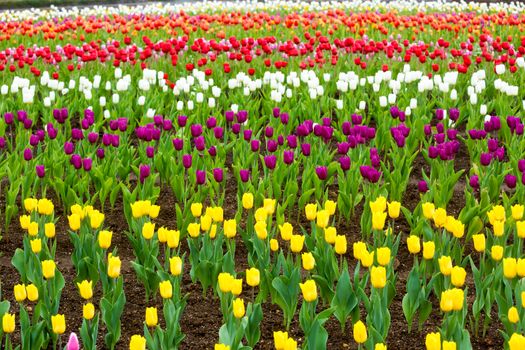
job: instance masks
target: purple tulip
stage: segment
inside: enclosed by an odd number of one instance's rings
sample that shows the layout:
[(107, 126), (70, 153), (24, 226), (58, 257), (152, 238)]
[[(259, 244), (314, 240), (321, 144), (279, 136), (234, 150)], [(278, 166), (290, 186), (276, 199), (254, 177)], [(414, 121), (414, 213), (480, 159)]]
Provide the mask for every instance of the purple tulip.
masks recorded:
[(247, 121), (248, 117), (248, 112), (245, 110), (239, 110), (236, 116), (237, 120), (238, 123), (242, 124)]
[(141, 183), (145, 183), (144, 182), (147, 177), (149, 177), (151, 171), (149, 165), (140, 165), (139, 170), (139, 179)]
[(394, 117), (394, 119), (398, 118), (399, 114), (399, 112), (400, 112), (398, 107), (397, 106), (394, 106), (390, 107), (390, 113), (393, 119)]
[(216, 127), (213, 129), (214, 135), (214, 137), (219, 140), (223, 139), (224, 133), (224, 129), (221, 127)]
[(497, 116), (493, 116), (490, 118), (490, 122), (493, 130), (496, 131), (500, 130), (501, 126), (501, 121), (499, 117)]
[(356, 114), (352, 114), (351, 116), (351, 120), (353, 125), (358, 125), (362, 123), (363, 117), (360, 115)]
[(165, 119), (164, 121), (163, 119), (163, 123), (162, 126), (164, 131), (168, 131), (172, 130), (173, 126), (173, 124), (171, 120), (167, 119)]
[(190, 154), (184, 154), (182, 157), (182, 162), (184, 167), (187, 169), (191, 168), (192, 164), (192, 155)]
[(205, 183), (206, 179), (206, 172), (202, 170), (196, 170), (196, 181), (198, 185), (201, 185)]
[(297, 141), (297, 137), (294, 135), (288, 135), (286, 139), (287, 139), (287, 143), (290, 148), (294, 149), (296, 148), (298, 144)]
[(174, 138), (172, 141), (174, 148), (178, 151), (182, 150), (183, 146), (183, 140), (179, 138)]
[(436, 119), (439, 120), (443, 120), (444, 116), (444, 110), (442, 109), (436, 109)]
[(146, 156), (149, 158), (153, 158), (154, 156), (154, 147), (150, 146), (146, 147)]
[(339, 163), (343, 171), (346, 171), (350, 169), (351, 161), (350, 157), (346, 156), (341, 156), (343, 157), (339, 158)]
[(234, 121), (235, 115), (235, 113), (234, 112), (230, 110), (231, 111), (226, 111), (225, 113), (225, 117), (226, 121), (230, 123)]
[(259, 150), (260, 146), (260, 141), (256, 139), (255, 139), (251, 141), (251, 144), (250, 142), (252, 152), (257, 152)]
[(303, 137), (308, 135), (309, 133), (308, 128), (303, 124), (302, 124), (298, 126), (296, 131), (297, 135)]
[(185, 126), (187, 122), (188, 117), (184, 115), (180, 115), (182, 116), (178, 116), (178, 124), (180, 128), (185, 127)]
[(203, 136), (199, 136), (194, 139), (195, 148), (200, 151), (203, 151), (205, 148), (205, 140)]
[(215, 181), (220, 183), (221, 182), (223, 181), (223, 169), (221, 168), (214, 168), (213, 171), (213, 176)]
[(66, 155), (72, 154), (74, 152), (74, 148), (75, 148), (74, 144), (70, 142), (65, 142), (64, 145), (64, 151)]
[(73, 141), (74, 140), (82, 140), (84, 137), (82, 130), (81, 130), (77, 128), (72, 128), (71, 133)]
[(241, 125), (238, 123), (236, 123), (232, 125), (232, 132), (237, 135), (238, 134), (239, 134), (241, 129)]
[(88, 141), (92, 144), (96, 143), (98, 139), (98, 133), (92, 132), (91, 131), (88, 135)]
[(31, 119), (25, 119), (23, 122), (25, 130), (26, 129), (31, 129), (32, 125), (32, 123), (33, 123)]
[(425, 180), (420, 180), (418, 183), (418, 190), (420, 193), (424, 193), (428, 192), (428, 185)]
[(27, 161), (31, 160), (33, 158), (33, 154), (31, 149), (30, 148), (26, 148), (24, 151), (23, 156), (24, 154), (24, 159)]
[(212, 129), (217, 126), (217, 121), (215, 117), (209, 117), (206, 121), (206, 126), (208, 129)]
[(39, 141), (40, 141), (38, 136), (34, 134), (33, 133), (30, 137), (30, 144), (31, 146), (35, 146), (38, 145)]
[(114, 131), (118, 130), (118, 120), (110, 120), (109, 123), (110, 130)]
[(36, 173), (39, 178), (43, 178), (45, 175), (45, 169), (44, 165), (36, 165)]
[(100, 148), (98, 150), (97, 148), (96, 154), (99, 159), (104, 159), (105, 155), (105, 153), (104, 149)]
[(283, 153), (283, 162), (288, 165), (292, 164), (294, 160), (294, 152), (290, 150), (285, 150)]
[(68, 342), (66, 346), (66, 350), (79, 350), (80, 348), (79, 340), (78, 340), (77, 336), (73, 331), (70, 335)]
[(276, 165), (276, 156), (274, 155), (268, 155), (264, 157), (265, 166), (270, 169), (274, 169)]
[(9, 125), (13, 123), (14, 119), (14, 115), (12, 113), (8, 112), (4, 114), (4, 117), (5, 123)]
[(518, 123), (516, 126), (516, 127), (515, 131), (517, 135), (521, 135), (520, 136), (524, 134), (525, 127), (523, 123)]
[(472, 175), (469, 179), (469, 184), (472, 188), (477, 189), (479, 189), (479, 179), (478, 175)]
[(322, 122), (323, 126), (330, 126), (331, 124), (331, 118), (325, 117), (326, 118), (322, 118)]
[(452, 108), (450, 109), (449, 110), (449, 117), (452, 121), (456, 122), (459, 118), (460, 114), (460, 111), (456, 108)]
[(85, 171), (90, 171), (92, 167), (92, 159), (90, 158), (84, 158), (82, 162), (83, 163), (83, 167)]
[(157, 126), (161, 126), (163, 123), (163, 117), (160, 115), (155, 115), (153, 118), (154, 124)]
[(271, 139), (267, 141), (267, 143), (266, 147), (268, 151), (273, 153), (274, 152), (277, 150), (278, 146), (278, 145), (277, 141)]
[(486, 166), (488, 166), (490, 163), (492, 159), (492, 155), (489, 153), (482, 153), (480, 157), (480, 161), (481, 165)]
[(445, 134), (443, 133), (439, 133), (434, 135), (434, 138), (437, 144), (442, 144), (445, 140)]
[(439, 151), (437, 147), (435, 146), (429, 146), (428, 150), (428, 154), (429, 158), (434, 159), (438, 157), (439, 153)]
[(523, 173), (525, 172), (525, 159), (520, 159), (518, 162), (518, 170)]
[(456, 140), (457, 138), (458, 131), (455, 129), (448, 129), (447, 132), (447, 138), (450, 140)]
[(240, 169), (239, 173), (241, 181), (245, 183), (249, 180), (250, 174), (250, 170), (244, 169)]
[(19, 110), (18, 112), (17, 110), (17, 120), (21, 122), (24, 122), (28, 117), (28, 116), (27, 112), (23, 110)]
[(208, 150), (208, 154), (213, 157), (215, 157), (217, 153), (217, 150), (215, 146), (211, 146)]
[(305, 156), (309, 156), (311, 152), (311, 145), (307, 143), (303, 143), (302, 145), (301, 143), (301, 150), (303, 155)]
[(320, 180), (324, 180), (327, 178), (328, 174), (328, 168), (325, 166), (317, 166), (315, 170), (317, 175)]
[(82, 168), (82, 158), (77, 154), (73, 154), (71, 157), (70, 162), (74, 167), (74, 168), (78, 170), (78, 169)]
[(431, 135), (432, 134), (431, 125), (429, 124), (425, 124), (424, 127), (424, 133), (427, 137)]
[(243, 131), (243, 137), (245, 141), (250, 141), (251, 138), (253, 133), (251, 129), (247, 129)]
[(191, 134), (193, 138), (197, 137), (201, 135), (203, 131), (202, 125), (198, 124), (192, 124), (190, 128)]
[(495, 152), (497, 150), (498, 146), (498, 141), (496, 139), (490, 138), (492, 139), (488, 139), (487, 142), (489, 152)]
[(4, 149), (6, 144), (5, 138), (4, 137), (0, 137), (0, 149)]
[(342, 143), (338, 143), (337, 147), (338, 153), (339, 154), (343, 155), (348, 153), (350, 146), (348, 142), (340, 142)]
[(517, 181), (517, 177), (511, 174), (507, 174), (504, 179), (505, 183), (509, 188), (513, 189), (516, 187)]
[(494, 153), (495, 158), (499, 160), (500, 162), (504, 161), (505, 155), (505, 148), (503, 147), (499, 147)]
[(87, 129), (90, 127), (90, 123), (88, 119), (85, 118), (81, 120), (81, 125), (82, 129), (86, 130)]
[(55, 130), (53, 126), (50, 122), (47, 126), (47, 133), (50, 139), (52, 140), (56, 138), (58, 133), (56, 129)]
[(289, 114), (287, 113), (282, 113), (281, 115), (280, 113), (280, 118), (281, 122), (283, 125), (287, 125), (289, 122)]
[(269, 138), (273, 137), (274, 130), (273, 129), (271, 126), (267, 126), (265, 129), (265, 135), (268, 139)]
[(280, 116), (280, 108), (276, 107), (272, 109), (272, 111), (274, 118), (276, 118)]
[(283, 135), (279, 135), (277, 138), (278, 145), (281, 146), (284, 144), (284, 139)]

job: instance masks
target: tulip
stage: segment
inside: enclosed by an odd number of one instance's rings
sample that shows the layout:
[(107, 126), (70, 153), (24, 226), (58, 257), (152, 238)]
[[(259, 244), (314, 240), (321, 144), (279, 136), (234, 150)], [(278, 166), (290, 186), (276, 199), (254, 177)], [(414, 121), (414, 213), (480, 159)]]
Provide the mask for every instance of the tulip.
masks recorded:
[(77, 283), (81, 297), (86, 300), (91, 299), (93, 295), (92, 285), (92, 281), (84, 280), (80, 283)]
[(366, 326), (361, 320), (358, 320), (353, 326), (353, 335), (354, 339), (358, 344), (362, 344), (366, 342), (368, 338)]
[(37, 287), (33, 284), (30, 284), (25, 287), (27, 296), (27, 299), (32, 302), (37, 301), (39, 297), (39, 292)]
[(382, 266), (378, 266), (380, 267), (373, 266), (371, 269), (370, 274), (371, 278), (371, 282), (374, 288), (378, 289), (382, 289), (386, 284), (386, 269)]
[(14, 286), (14, 292), (15, 300), (18, 302), (23, 302), (27, 297), (26, 289), (25, 285), (21, 284), (18, 284)]
[(45, 260), (41, 262), (42, 268), (42, 270), (43, 276), (47, 279), (53, 278), (55, 275), (55, 270), (56, 266), (54, 261), (52, 260)]
[(44, 231), (46, 237), (49, 238), (54, 238), (56, 233), (55, 226), (55, 224), (53, 223), (46, 223), (44, 226), (45, 230)]
[(498, 245), (493, 245), (491, 248), (491, 255), (492, 259), (496, 261), (500, 261), (502, 259), (503, 255), (503, 247)]
[(418, 254), (420, 251), (421, 250), (420, 241), (419, 237), (418, 237), (414, 235), (410, 235), (407, 239), (407, 243), (408, 249), (411, 254)]
[(76, 334), (77, 333), (72, 332), (70, 335), (70, 336), (66, 345), (66, 350), (79, 350), (80, 348), (80, 346), (78, 338)]
[(335, 244), (335, 242), (337, 235), (337, 231), (335, 227), (328, 227), (324, 229), (324, 237), (325, 241), (329, 244)]
[(512, 279), (516, 277), (517, 273), (517, 260), (514, 258), (504, 258), (503, 261), (503, 270), (504, 276), (508, 279)]
[(224, 233), (227, 238), (231, 238), (235, 237), (237, 230), (237, 224), (235, 219), (231, 219), (229, 220), (225, 220), (223, 225), (224, 227)]
[(223, 344), (215, 344), (214, 346), (214, 350), (230, 350), (230, 346)]
[(377, 261), (381, 266), (385, 266), (389, 264), (391, 257), (391, 253), (390, 248), (386, 247), (380, 247), (382, 248), (377, 248), (376, 253)]
[(433, 259), (435, 252), (435, 243), (432, 241), (426, 241), (428, 242), (423, 242), (423, 255), (424, 259), (428, 260)]
[(325, 166), (319, 166), (315, 168), (316, 174), (320, 180), (325, 180), (328, 176), (328, 168)]
[(269, 156), (265, 156), (264, 159), (265, 166), (269, 169), (274, 169), (276, 165), (276, 156), (274, 155), (267, 155)]
[(147, 240), (151, 239), (153, 237), (155, 229), (155, 224), (150, 222), (145, 222), (142, 228), (142, 236)]
[(39, 178), (43, 178), (45, 175), (45, 169), (44, 165), (36, 165), (36, 173)]
[(508, 313), (507, 315), (510, 322), (514, 324), (518, 323), (519, 321), (519, 316), (517, 308), (515, 306), (511, 306), (513, 307), (509, 308)]
[(315, 265), (315, 259), (312, 254), (313, 253), (307, 252), (309, 253), (302, 253), (301, 257), (302, 261), (302, 265), (305, 270), (309, 271), (313, 269)]
[(13, 314), (5, 313), (2, 318), (2, 324), (3, 332), (7, 334), (13, 333), (15, 329), (15, 314)]
[(52, 326), (53, 333), (58, 334), (62, 334), (64, 333), (66, 328), (65, 317), (63, 314), (56, 314), (58, 315), (51, 316)]
[(245, 315), (245, 311), (244, 300), (240, 298), (237, 298), (233, 300), (233, 313), (235, 317), (235, 318), (239, 319), (243, 317)]
[(317, 204), (314, 204), (310, 203), (305, 206), (305, 213), (307, 220), (312, 221), (316, 219), (317, 213)]
[(159, 283), (159, 287), (160, 293), (163, 299), (169, 299), (172, 297), (173, 293), (173, 288), (171, 282), (168, 280), (164, 281)]
[(464, 285), (465, 281), (466, 273), (465, 269), (459, 266), (455, 266), (452, 268), (451, 275), (451, 280), (452, 284), (456, 287), (461, 287)]
[(242, 182), (245, 183), (249, 181), (250, 175), (250, 170), (246, 169), (240, 169), (239, 171), (239, 175)]
[(524, 348), (525, 346), (525, 336), (522, 335), (517, 333), (513, 333), (508, 342), (509, 348), (509, 350), (520, 350)]
[(93, 304), (91, 303), (87, 303), (83, 305), (83, 318), (87, 320), (91, 320), (94, 316), (95, 312), (95, 308)]
[(271, 239), (270, 242), (270, 249), (275, 252), (276, 251), (279, 249), (279, 244), (277, 240), (275, 239)]
[(196, 181), (198, 185), (201, 185), (205, 183), (206, 181), (206, 172), (202, 170), (196, 170)]
[(437, 333), (429, 333), (426, 335), (425, 342), (426, 350), (440, 350), (441, 348), (441, 338), (440, 333), (436, 332)]
[(342, 235), (337, 235), (335, 239), (334, 249), (337, 254), (342, 255), (346, 253), (347, 249), (347, 243), (346, 236)]
[(516, 204), (511, 207), (511, 210), (513, 219), (517, 221), (522, 219), (524, 213), (525, 207), (522, 205)]
[(212, 172), (213, 172), (213, 176), (215, 181), (220, 183), (221, 182), (223, 181), (223, 169), (221, 168), (214, 168)]
[(98, 237), (98, 241), (100, 248), (104, 249), (108, 249), (111, 245), (112, 236), (112, 232), (111, 231), (103, 230), (99, 232)]
[(401, 205), (399, 202), (394, 201), (388, 203), (388, 213), (389, 217), (395, 219), (399, 217)]
[(145, 318), (145, 322), (148, 327), (155, 327), (158, 323), (158, 317), (157, 308), (153, 307), (147, 307), (146, 309)]
[(387, 214), (384, 212), (372, 212), (372, 228), (375, 230), (383, 230), (385, 224), (386, 216)]
[(188, 234), (191, 236), (189, 237), (195, 238), (199, 236), (200, 227), (199, 223), (190, 223), (187, 228)]
[(301, 235), (297, 235), (293, 234), (290, 240), (290, 250), (291, 248), (292, 252), (297, 253), (301, 252), (303, 248), (305, 237), (306, 236)]
[(438, 259), (438, 260), (440, 271), (443, 275), (447, 276), (451, 274), (452, 272), (452, 261), (450, 257), (451, 256), (443, 256)]
[(143, 336), (137, 335), (133, 335), (130, 340), (129, 349), (132, 350), (146, 350), (146, 340)]
[(425, 180), (420, 180), (418, 183), (418, 191), (422, 193), (424, 193), (428, 192), (428, 185)]
[(329, 223), (329, 217), (330, 215), (328, 211), (324, 209), (318, 211), (316, 217), (317, 221), (316, 223), (318, 227), (323, 228), (323, 229), (327, 227)]
[(110, 255), (109, 257), (108, 255), (108, 264), (107, 273), (110, 278), (118, 278), (120, 274), (121, 266), (121, 261), (119, 257), (114, 256)]
[(472, 238), (474, 243), (474, 247), (477, 252), (483, 252), (485, 249), (486, 244), (485, 241), (485, 237), (483, 233), (479, 234), (472, 235)]
[(219, 289), (220, 289), (222, 293), (226, 293), (231, 292), (233, 285), (234, 278), (231, 274), (223, 272), (218, 275), (218, 279)]
[(31, 236), (36, 236), (38, 233), (38, 223), (34, 222), (30, 222), (27, 228), (28, 230), (28, 234)]
[(244, 193), (242, 197), (242, 204), (244, 209), (248, 210), (253, 208), (253, 206), (254, 198), (252, 193)]
[(246, 270), (246, 281), (249, 286), (254, 287), (258, 286), (260, 282), (260, 273), (258, 269), (256, 268), (251, 268)]
[(316, 300), (317, 298), (317, 289), (316, 284), (314, 280), (308, 280), (304, 282), (306, 283), (300, 283), (300, 288), (302, 292), (303, 297), (306, 302), (312, 302)]
[(42, 244), (41, 239), (34, 239), (30, 241), (31, 248), (32, 252), (36, 254), (40, 253), (40, 252), (42, 248)]
[(387, 346), (385, 344), (381, 343), (376, 343), (378, 344), (375, 344), (374, 350), (387, 350)]

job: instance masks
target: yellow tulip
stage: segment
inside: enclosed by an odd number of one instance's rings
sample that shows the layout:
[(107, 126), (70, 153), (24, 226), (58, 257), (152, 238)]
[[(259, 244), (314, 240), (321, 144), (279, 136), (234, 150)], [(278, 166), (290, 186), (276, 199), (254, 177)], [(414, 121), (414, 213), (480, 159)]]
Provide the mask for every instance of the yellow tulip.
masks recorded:
[(441, 348), (441, 338), (440, 333), (436, 332), (437, 333), (429, 333), (426, 335), (425, 342), (426, 350), (440, 350)]
[(374, 350), (387, 350), (387, 346), (385, 344), (381, 343), (376, 343), (378, 344), (375, 344)]
[(212, 220), (215, 222), (222, 222), (223, 220), (223, 208), (221, 207), (213, 207), (211, 212)]
[(241, 298), (237, 298), (233, 300), (233, 313), (235, 317), (235, 318), (239, 319), (243, 317), (245, 315), (245, 311), (244, 300)]
[(496, 220), (498, 221), (494, 221), (493, 226), (493, 232), (496, 237), (501, 237), (504, 233), (504, 222), (502, 221)]
[(50, 215), (53, 213), (54, 207), (53, 203), (49, 200), (45, 198), (43, 198), (38, 200), (38, 213), (44, 215)]
[(288, 338), (288, 332), (278, 331), (277, 332), (273, 332), (274, 344), (276, 350), (284, 350), (286, 345), (286, 342)]
[(64, 333), (66, 328), (65, 317), (63, 314), (56, 314), (58, 315), (51, 316), (52, 326), (53, 333), (58, 334), (62, 334)]
[(371, 282), (374, 288), (379, 289), (383, 289), (386, 284), (386, 271), (385, 267), (381, 266), (375, 267), (377, 266), (373, 266), (371, 269), (370, 274), (371, 278)]
[(291, 338), (287, 338), (286, 341), (285, 345), (284, 350), (297, 350), (297, 341)]
[(79, 215), (77, 214), (71, 214), (68, 218), (69, 226), (72, 231), (77, 231), (80, 227), (80, 222), (81, 220)]
[(159, 243), (166, 243), (167, 241), (168, 229), (167, 229), (164, 227), (160, 227), (157, 231), (157, 236)]
[(443, 341), (443, 350), (456, 350), (456, 343), (453, 341)]
[(79, 289), (80, 294), (82, 298), (87, 300), (92, 298), (93, 294), (92, 285), (92, 281), (84, 280), (80, 283), (77, 283), (77, 285)]
[(33, 284), (30, 284), (25, 287), (27, 296), (27, 299), (32, 302), (37, 301), (39, 297), (39, 292), (37, 287)]
[(14, 332), (15, 328), (15, 314), (13, 314), (5, 313), (2, 318), (2, 324), (3, 332), (9, 334)]
[(374, 201), (370, 201), (369, 204), (370, 208), (372, 213), (381, 213), (385, 211), (387, 207), (387, 201), (385, 197), (384, 196), (380, 196)]
[(107, 249), (111, 246), (112, 236), (113, 233), (110, 231), (105, 230), (101, 230), (98, 234), (98, 241), (99, 247), (103, 249)]
[(209, 231), (209, 235), (211, 239), (214, 239), (216, 237), (217, 229), (217, 224), (212, 224), (210, 229)]
[(383, 230), (385, 224), (386, 216), (387, 214), (384, 212), (372, 212), (372, 228), (375, 230)]
[(294, 235), (296, 234), (292, 235), (290, 243), (290, 247), (292, 252), (297, 253), (301, 252), (303, 248), (305, 237), (306, 236), (300, 235)]
[(342, 255), (346, 253), (347, 249), (347, 241), (346, 236), (342, 235), (337, 235), (335, 240), (334, 249), (337, 254)]
[(18, 284), (14, 286), (14, 292), (15, 300), (18, 302), (23, 302), (27, 297), (26, 289), (25, 285), (21, 284)]
[(435, 225), (439, 228), (444, 227), (445, 223), (446, 225), (447, 218), (447, 214), (445, 209), (443, 208), (436, 208), (434, 212), (432, 217)]
[(316, 300), (317, 298), (317, 289), (316, 284), (314, 280), (308, 280), (304, 282), (306, 283), (300, 283), (299, 285), (302, 292), (303, 298), (306, 302), (311, 302)]
[(219, 290), (220, 289), (222, 293), (226, 293), (231, 292), (233, 285), (234, 278), (231, 274), (226, 272), (223, 272), (218, 275)]
[(256, 268), (252, 267), (252, 268), (246, 270), (246, 281), (249, 286), (254, 287), (258, 286), (260, 282), (260, 271)]
[(24, 229), (28, 229), (29, 227), (30, 222), (31, 224), (31, 219), (29, 215), (21, 215), (19, 218), (21, 228)]
[(525, 348), (525, 337), (522, 335), (517, 333), (513, 333), (508, 342), (509, 348), (509, 350), (521, 350)]
[(280, 234), (282, 239), (285, 241), (289, 241), (291, 238), (293, 234), (293, 227), (290, 223), (286, 222), (282, 225), (279, 225)]
[(56, 266), (54, 261), (52, 260), (45, 260), (41, 262), (42, 268), (42, 270), (43, 276), (47, 279), (53, 278), (55, 275), (55, 270)]
[(229, 220), (225, 220), (223, 224), (224, 232), (224, 233), (227, 238), (234, 238), (237, 232), (237, 224), (235, 219), (231, 219)]
[(516, 204), (511, 207), (512, 216), (514, 220), (521, 220), (523, 216), (525, 208), (524, 206), (519, 204)]
[(121, 266), (121, 261), (119, 257), (110, 255), (112, 256), (108, 256), (108, 269), (107, 273), (110, 278), (118, 278), (120, 274)]
[(243, 280), (241, 279), (234, 279), (233, 278), (232, 283), (231, 293), (236, 296), (240, 295), (242, 292), (242, 288)]
[(189, 232), (190, 237), (195, 238), (199, 236), (200, 227), (199, 223), (190, 223), (187, 228), (188, 234)]
[(38, 201), (37, 199), (33, 198), (26, 198), (24, 201), (24, 206), (26, 211), (31, 212), (37, 209)]
[(476, 234), (472, 236), (472, 237), (474, 243), (474, 247), (477, 252), (484, 252), (485, 250), (486, 244), (486, 240), (484, 234), (480, 233), (482, 234)]
[(317, 213), (316, 219), (317, 219), (316, 223), (318, 227), (322, 228), (326, 228), (328, 226), (329, 222), (329, 217), (330, 219), (329, 212), (326, 210), (319, 210)]
[(45, 236), (48, 238), (54, 238), (56, 233), (55, 224), (53, 223), (47, 223), (44, 225), (45, 231)]
[(244, 209), (249, 210), (253, 208), (254, 201), (254, 197), (252, 193), (244, 193), (242, 197), (242, 204)]
[(423, 214), (426, 219), (432, 219), (435, 211), (435, 207), (433, 203), (425, 202), (427, 203), (423, 203), (422, 206)]
[(257, 221), (254, 227), (256, 234), (259, 239), (264, 240), (266, 239), (268, 235), (267, 232), (267, 225), (265, 221)]
[(168, 230), (167, 235), (167, 244), (169, 248), (177, 248), (179, 244), (180, 236), (180, 231), (176, 230)]
[(334, 244), (337, 235), (337, 231), (335, 227), (331, 226), (332, 227), (326, 227), (324, 230), (324, 237), (325, 241), (329, 244)]
[(331, 200), (326, 200), (324, 204), (324, 207), (327, 212), (328, 210), (328, 212), (330, 216), (334, 215), (336, 211), (337, 203)]
[(158, 317), (157, 308), (153, 307), (148, 307), (146, 308), (145, 317), (145, 322), (148, 327), (155, 327), (158, 323)]
[(258, 208), (255, 212), (254, 217), (257, 223), (258, 222), (266, 222), (268, 215), (268, 214), (264, 207), (260, 208)]
[(420, 241), (419, 237), (414, 235), (410, 235), (407, 239), (407, 243), (408, 249), (411, 254), (417, 254), (420, 252), (421, 248)]
[(317, 204), (310, 203), (305, 206), (305, 214), (308, 221), (312, 221), (316, 219), (317, 213)]
[(279, 244), (277, 240), (275, 239), (271, 239), (270, 242), (270, 249), (275, 252), (276, 251), (279, 249)]
[(500, 205), (495, 205), (491, 210), (487, 212), (487, 216), (489, 217), (489, 221), (491, 225), (494, 225), (495, 220), (496, 221), (505, 221), (506, 217), (506, 215), (504, 207)]
[(360, 261), (362, 266), (364, 267), (368, 267), (372, 266), (374, 259), (374, 252), (370, 252), (366, 251), (362, 254)]
[(366, 342), (368, 338), (366, 326), (361, 320), (358, 320), (353, 326), (353, 335), (354, 339), (358, 344), (362, 344)]
[(146, 340), (143, 336), (137, 335), (133, 335), (130, 340), (129, 349), (132, 350), (146, 350)]
[(276, 200), (275, 199), (265, 198), (263, 203), (263, 207), (264, 207), (268, 215), (272, 215), (275, 211), (276, 204)]
[(452, 284), (456, 287), (461, 287), (464, 285), (466, 276), (466, 272), (464, 268), (459, 266), (455, 266), (452, 268), (451, 275), (451, 280)]
[(393, 201), (388, 203), (388, 213), (389, 217), (395, 219), (399, 217), (400, 213), (401, 203), (396, 201)]
[(210, 228), (212, 224), (212, 219), (211, 215), (205, 215), (200, 217), (200, 229), (204, 232), (208, 231)]
[(390, 262), (391, 257), (391, 253), (390, 248), (386, 247), (376, 248), (376, 255), (377, 261), (381, 266), (385, 266), (389, 264)]
[(93, 304), (91, 303), (87, 303), (83, 305), (83, 318), (87, 320), (91, 320), (94, 316), (95, 312), (95, 308)]
[(155, 224), (150, 222), (146, 222), (143, 224), (142, 231), (142, 236), (147, 240), (151, 239), (153, 237), (155, 230)]
[(93, 210), (90, 214), (89, 216), (90, 218), (90, 222), (91, 228), (96, 229), (98, 229), (101, 225), (104, 220), (105, 216), (97, 210)]
[(171, 299), (173, 294), (173, 287), (170, 281), (168, 280), (167, 280), (159, 283), (159, 288), (161, 296), (164, 299)]
[(451, 274), (453, 266), (452, 265), (452, 261), (450, 256), (443, 256), (438, 259), (440, 270), (440, 271), (444, 276), (448, 276)]
[(492, 259), (496, 261), (500, 261), (502, 259), (503, 255), (503, 247), (499, 245), (493, 245), (491, 248), (491, 255)]
[(171, 257), (169, 261), (170, 261), (170, 273), (174, 276), (178, 276), (181, 274), (182, 270), (182, 260), (180, 257), (176, 256), (175, 257)]
[(517, 221), (516, 224), (516, 228), (518, 237), (521, 238), (525, 238), (525, 221)]
[(302, 253), (301, 257), (303, 269), (309, 271), (313, 269), (315, 265), (315, 259), (310, 251), (306, 253)]
[(517, 260), (514, 258), (504, 258), (503, 261), (503, 270), (504, 276), (508, 279), (512, 279), (516, 277), (517, 273)]
[(160, 210), (160, 206), (156, 205), (151, 205), (150, 209), (149, 210), (149, 217), (154, 219), (158, 217)]
[(28, 226), (28, 234), (31, 236), (36, 236), (38, 233), (38, 223), (36, 222), (30, 222)]
[(366, 245), (364, 242), (361, 241), (353, 243), (353, 255), (355, 259), (360, 260), (361, 260), (362, 257), (364, 252), (368, 252), (367, 249)]
[(202, 215), (202, 211), (203, 207), (202, 203), (192, 203), (190, 208), (192, 215), (196, 218), (200, 217)]
[(521, 277), (525, 277), (525, 259), (523, 258), (519, 258), (518, 260), (517, 258), (516, 271), (518, 276)]
[(435, 252), (435, 243), (432, 241), (426, 241), (428, 242), (423, 242), (423, 258), (427, 260), (433, 259)]
[(508, 313), (507, 315), (510, 322), (514, 324), (517, 324), (515, 323), (519, 322), (519, 314), (517, 309), (515, 306), (511, 306), (513, 307), (509, 308)]
[(73, 204), (70, 209), (72, 214), (78, 214), (81, 220), (84, 218), (84, 209), (78, 204)]
[(30, 244), (32, 252), (36, 254), (40, 253), (40, 252), (42, 248), (42, 244), (41, 239), (37, 238), (30, 241)]
[(223, 344), (215, 344), (214, 346), (214, 350), (230, 350), (230, 346)]

